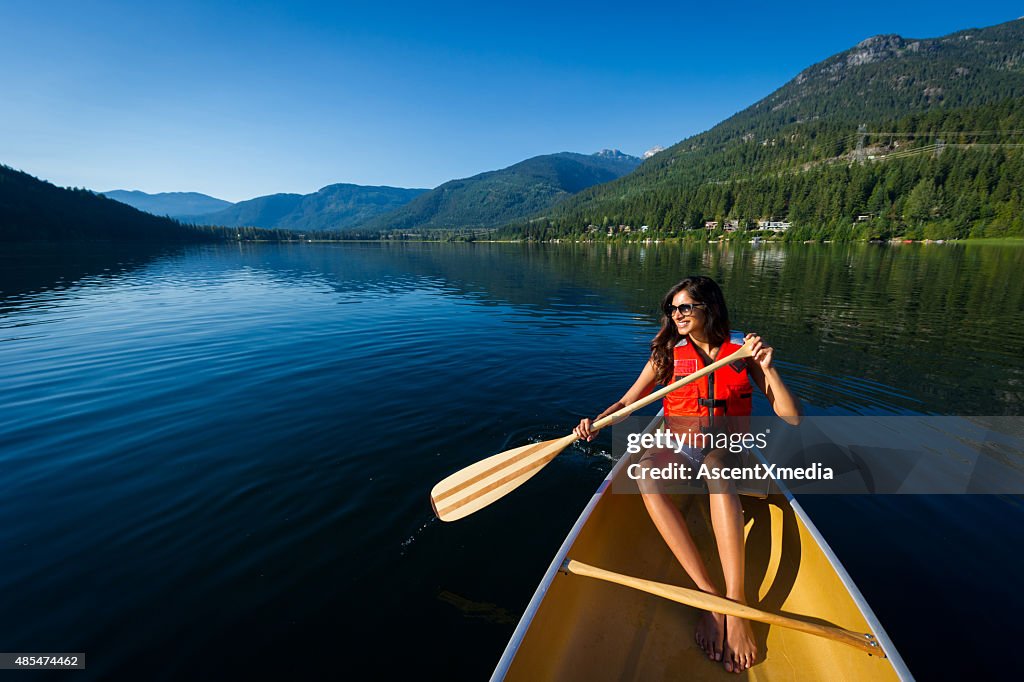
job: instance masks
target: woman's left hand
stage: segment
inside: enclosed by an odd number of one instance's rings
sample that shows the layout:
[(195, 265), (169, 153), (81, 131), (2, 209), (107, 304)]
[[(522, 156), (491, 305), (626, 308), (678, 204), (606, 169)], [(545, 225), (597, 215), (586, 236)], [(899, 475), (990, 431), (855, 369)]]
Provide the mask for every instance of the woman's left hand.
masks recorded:
[(760, 367), (763, 371), (767, 372), (773, 368), (773, 355), (774, 349), (764, 343), (759, 335), (752, 333), (745, 335), (745, 340), (754, 339), (753, 349), (752, 347), (753, 354), (752, 358)]

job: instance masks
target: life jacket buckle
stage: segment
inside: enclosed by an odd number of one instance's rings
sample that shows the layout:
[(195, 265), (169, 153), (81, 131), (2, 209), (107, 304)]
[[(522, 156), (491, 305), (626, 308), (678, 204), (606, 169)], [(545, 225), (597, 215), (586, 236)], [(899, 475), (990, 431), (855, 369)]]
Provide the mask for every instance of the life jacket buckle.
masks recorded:
[(724, 410), (727, 409), (727, 400), (721, 399), (699, 398), (698, 401), (699, 405), (713, 409), (720, 408)]

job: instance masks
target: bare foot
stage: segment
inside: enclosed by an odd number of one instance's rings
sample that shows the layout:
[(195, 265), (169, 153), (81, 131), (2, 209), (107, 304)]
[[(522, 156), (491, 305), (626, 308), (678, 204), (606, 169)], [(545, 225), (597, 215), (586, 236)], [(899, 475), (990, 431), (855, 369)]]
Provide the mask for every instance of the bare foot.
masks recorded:
[(723, 645), (725, 630), (725, 617), (721, 614), (710, 612), (704, 612), (699, 618), (695, 632), (695, 639), (710, 660), (722, 661)]
[(758, 653), (757, 648), (749, 621), (733, 616), (727, 616), (726, 621), (724, 664), (725, 671), (739, 673), (748, 669), (756, 662)]

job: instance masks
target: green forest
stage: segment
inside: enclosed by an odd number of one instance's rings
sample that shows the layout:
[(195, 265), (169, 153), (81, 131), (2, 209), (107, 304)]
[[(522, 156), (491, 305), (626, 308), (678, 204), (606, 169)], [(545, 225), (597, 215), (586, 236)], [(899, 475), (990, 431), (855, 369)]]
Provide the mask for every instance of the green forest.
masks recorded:
[[(1024, 105), (1017, 99), (987, 106), (948, 110), (938, 109), (879, 124), (868, 130), (822, 121), (809, 125), (793, 125), (767, 140), (743, 140), (693, 163), (667, 181), (627, 194), (597, 193), (574, 206), (568, 203), (554, 216), (508, 227), (500, 236), (548, 239), (587, 234), (596, 239), (606, 238), (608, 226), (649, 227), (648, 236), (682, 235), (695, 228), (703, 235), (705, 222), (735, 220), (745, 228), (755, 227), (758, 219), (785, 219), (793, 225), (782, 238), (852, 240), (903, 238), (920, 239), (1024, 236)], [(601, 229), (587, 233), (586, 228), (593, 223)]]
[(646, 225), (656, 234), (694, 234), (684, 228), (703, 228), (707, 221), (735, 220), (743, 227), (768, 218), (791, 223), (786, 239), (956, 238), (1021, 235), (1022, 146), (1024, 139), (1024, 18), (984, 29), (971, 29), (932, 39), (914, 39), (891, 35), (875, 36), (809, 67), (773, 93), (703, 133), (697, 134), (652, 157), (629, 176), (583, 191), (542, 214), (502, 229), (502, 237), (546, 239), (585, 234), (601, 240), (609, 227)]
[(228, 228), (183, 224), (169, 218), (155, 216), (83, 188), (63, 188), (0, 164), (0, 241), (96, 240), (138, 242), (200, 242), (234, 240), (264, 240), (271, 241), (295, 239), (296, 235), (285, 230), (269, 230), (257, 228)]

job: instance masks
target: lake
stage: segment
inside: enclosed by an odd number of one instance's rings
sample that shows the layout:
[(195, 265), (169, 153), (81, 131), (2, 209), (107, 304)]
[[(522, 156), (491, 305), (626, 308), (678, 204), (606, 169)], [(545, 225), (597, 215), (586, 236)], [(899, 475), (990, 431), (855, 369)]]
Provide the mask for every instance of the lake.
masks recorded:
[[(519, 444), (561, 436), (620, 397), (645, 363), (663, 292), (685, 274), (708, 274), (724, 285), (734, 329), (759, 332), (774, 346), (782, 374), (813, 414), (1020, 415), (1024, 397), (1024, 247), (981, 245), (583, 245), (352, 243), (170, 247), (4, 245), (0, 258), (0, 450), (5, 489), (0, 499), (4, 652), (86, 652), (88, 669), (72, 679), (217, 679), (276, 675), (288, 679), (335, 677), (353, 667), (392, 676), (482, 679), (489, 675), (552, 556), (612, 462), (609, 437), (570, 448), (523, 488), (475, 515), (451, 525), (434, 521), (427, 494), (435, 482), (465, 465)], [(801, 498), (919, 679), (1007, 674), (1003, 643), (1019, 636), (1022, 499), (1014, 496), (807, 496)]]

